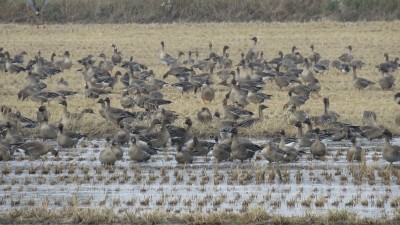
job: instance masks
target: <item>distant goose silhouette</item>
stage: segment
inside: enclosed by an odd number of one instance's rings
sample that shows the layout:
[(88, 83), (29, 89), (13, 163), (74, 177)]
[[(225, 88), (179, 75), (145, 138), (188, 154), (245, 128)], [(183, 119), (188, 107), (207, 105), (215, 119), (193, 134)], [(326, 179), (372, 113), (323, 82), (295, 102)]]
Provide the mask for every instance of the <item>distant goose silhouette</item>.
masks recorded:
[[(45, 29), (45, 23), (42, 17), (42, 13), (46, 5), (48, 4), (49, 0), (44, 0), (42, 4), (43, 5), (38, 5), (35, 0), (28, 0), (27, 5), (30, 6), (35, 13), (37, 18), (38, 18), (37, 23), (37, 25), (36, 23), (38, 30), (40, 25), (42, 25)], [(41, 24), (38, 23), (40, 22)]]

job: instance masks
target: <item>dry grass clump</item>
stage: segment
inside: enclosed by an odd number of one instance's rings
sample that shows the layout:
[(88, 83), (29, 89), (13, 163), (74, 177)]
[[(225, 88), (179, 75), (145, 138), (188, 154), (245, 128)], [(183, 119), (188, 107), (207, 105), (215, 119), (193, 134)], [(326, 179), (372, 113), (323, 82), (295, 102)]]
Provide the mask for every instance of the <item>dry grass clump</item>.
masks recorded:
[(145, 213), (138, 215), (126, 210), (121, 213), (116, 213), (113, 209), (109, 208), (94, 209), (90, 208), (68, 207), (61, 210), (47, 209), (42, 203), (42, 206), (25, 209), (13, 209), (9, 211), (0, 213), (0, 223), (4, 224), (16, 221), (20, 223), (39, 223), (76, 224), (108, 224), (112, 223), (147, 224), (169, 224), (173, 223), (186, 224), (267, 224), (329, 224), (333, 223), (358, 224), (385, 224), (398, 222), (397, 218), (390, 219), (384, 218), (367, 219), (358, 217), (346, 211), (330, 211), (324, 215), (310, 215), (295, 217), (274, 216), (262, 209), (250, 209), (242, 214), (228, 212), (206, 213), (208, 214), (194, 213), (188, 213), (174, 214), (157, 211), (150, 213)]

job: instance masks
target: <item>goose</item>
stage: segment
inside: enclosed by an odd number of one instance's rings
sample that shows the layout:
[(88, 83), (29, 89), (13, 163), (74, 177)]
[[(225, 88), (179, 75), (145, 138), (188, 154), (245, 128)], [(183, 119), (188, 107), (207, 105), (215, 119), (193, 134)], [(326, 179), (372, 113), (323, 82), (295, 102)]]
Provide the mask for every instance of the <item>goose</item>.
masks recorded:
[(179, 116), (175, 111), (167, 110), (163, 108), (159, 111), (154, 113), (154, 118), (157, 118), (157, 116), (161, 116), (159, 117), (163, 120), (166, 120), (172, 123), (173, 122), (179, 118)]
[(181, 91), (182, 96), (184, 92), (188, 94), (189, 92), (197, 90), (196, 89), (196, 85), (194, 83), (187, 81), (180, 81), (182, 82), (175, 83), (171, 85), (173, 87), (179, 90), (180, 91)]
[(63, 126), (69, 126), (77, 123), (81, 121), (84, 116), (84, 114), (89, 113), (93, 113), (93, 111), (88, 109), (85, 109), (83, 110), (79, 113), (72, 113), (68, 111), (67, 106), (68, 105), (66, 100), (63, 99), (59, 101), (59, 104), (63, 106), (63, 114), (61, 120), (59, 121), (65, 125)]
[(378, 81), (378, 83), (382, 90), (388, 90), (392, 89), (395, 85), (395, 80), (396, 80), (394, 76), (392, 75), (385, 75), (382, 71), (381, 73), (381, 77)]
[(197, 113), (197, 120), (201, 123), (210, 123), (212, 120), (212, 115), (210, 110), (206, 107), (202, 107)]
[[(103, 100), (106, 104), (104, 111), (104, 114), (108, 121), (112, 123), (116, 123), (117, 120), (122, 118), (135, 117), (135, 114), (129, 112), (118, 108), (111, 107), (110, 104), (110, 99), (111, 98), (107, 97)], [(100, 99), (98, 102), (100, 101), (100, 103), (101, 103)]]
[(208, 59), (214, 59), (219, 58), (219, 55), (212, 50), (213, 45), (211, 41), (209, 41), (208, 44), (209, 44), (208, 53)]
[(204, 83), (201, 89), (201, 97), (204, 103), (204, 105), (207, 100), (210, 103), (214, 100), (215, 96), (215, 91), (211, 86), (210, 88), (210, 84), (207, 80), (205, 84)]
[(120, 99), (120, 103), (124, 110), (128, 108), (129, 108), (133, 109), (135, 105), (135, 103), (134, 99), (130, 96), (129, 95), (129, 91), (123, 91), (122, 96)]
[(11, 153), (10, 155), (11, 150), (8, 144), (0, 142), (0, 161), (7, 161), (11, 160)]
[(192, 68), (180, 67), (172, 67), (174, 68), (170, 68), (163, 76), (163, 79), (165, 79), (170, 75), (172, 75), (179, 79), (181, 81), (188, 81), (188, 78), (190, 74), (193, 70)]
[(334, 141), (343, 141), (341, 140), (346, 139), (350, 137), (350, 129), (347, 128), (347, 127), (343, 127), (339, 129), (331, 136), (331, 140)]
[(274, 69), (278, 69), (282, 64), (283, 58), (283, 52), (281, 51), (278, 52), (279, 57), (275, 58), (268, 62), (268, 65), (272, 66)]
[(95, 57), (93, 55), (89, 54), (89, 55), (82, 58), (76, 61), (80, 64), (85, 65), (93, 65), (96, 61)]
[(57, 134), (57, 141), (58, 145), (64, 148), (70, 148), (76, 146), (76, 145), (80, 139), (84, 137), (83, 135), (70, 131), (64, 131), (64, 125), (61, 123), (59, 123), (58, 127), (59, 131)]
[(123, 57), (121, 53), (119, 52), (118, 51), (118, 50), (115, 44), (112, 44), (111, 46), (114, 50), (114, 52), (112, 56), (111, 55), (111, 60), (114, 65), (120, 64), (122, 61)]
[[(42, 76), (52, 76), (57, 74), (61, 72), (61, 70), (54, 67), (53, 62), (46, 62), (43, 57), (39, 57), (38, 56), (37, 61), (33, 66), (32, 64), (32, 72), (36, 74), (38, 74)], [(54, 59), (54, 56), (53, 57)]]
[(278, 69), (277, 70), (277, 74), (276, 72), (275, 77), (274, 79), (275, 83), (279, 88), (279, 90), (282, 90), (282, 88), (288, 87), (290, 83), (290, 82), (289, 78), (283, 75), (280, 75)]
[[(61, 96), (59, 93), (53, 92), (39, 91), (30, 96), (30, 100), (40, 103), (42, 106), (44, 102), (48, 102), (46, 103), (50, 104), (50, 100), (51, 101)], [(24, 96), (22, 96), (22, 100), (24, 100)]]
[(121, 67), (122, 67), (128, 70), (135, 71), (139, 72), (140, 71), (143, 69), (147, 69), (148, 67), (145, 65), (141, 63), (137, 62), (133, 60), (133, 56), (131, 56), (129, 61), (122, 61), (121, 63)]
[(46, 153), (50, 152), (54, 155), (52, 156), (58, 156), (58, 151), (54, 149), (55, 148), (51, 146), (44, 143), (40, 141), (30, 141), (17, 146), (16, 146), (13, 148), (21, 149), (23, 150), (26, 155), (27, 155), (32, 159), (36, 159), (43, 155), (48, 154)]
[(5, 67), (7, 71), (7, 72), (12, 73), (18, 73), (22, 71), (25, 71), (26, 69), (17, 65), (12, 63), (12, 61), (8, 52), (5, 52), (4, 55), (6, 56), (6, 60)]
[(98, 80), (105, 79), (111, 77), (111, 73), (105, 70), (100, 67), (93, 66), (92, 64), (85, 63), (83, 69), (81, 69), (83, 77), (85, 81), (85, 82), (89, 82), (94, 83)]
[(63, 55), (64, 59), (56, 62), (54, 63), (54, 67), (61, 70), (62, 71), (66, 70), (70, 70), (70, 68), (71, 68), (73, 64), (71, 60), (70, 59), (70, 53), (69, 51), (65, 51)]
[(95, 99), (100, 97), (100, 95), (106, 95), (111, 93), (110, 91), (96, 88), (89, 88), (88, 84), (86, 82), (85, 87), (84, 93), (85, 97), (89, 98), (93, 98)]
[(156, 128), (157, 125), (162, 124), (160, 120), (156, 118), (151, 120), (150, 126), (142, 126), (138, 125), (132, 126), (127, 126), (127, 128), (130, 132), (130, 133), (134, 134), (138, 134), (145, 135), (154, 133), (157, 131)]
[(299, 121), (298, 120), (295, 124), (296, 128), (297, 126), (297, 131), (296, 136), (297, 142), (299, 147), (309, 147), (311, 146), (313, 142), (306, 136), (304, 135), (302, 127), (302, 123)]
[(90, 81), (91, 85), (95, 87), (99, 87), (103, 88), (110, 87), (112, 90), (113, 88), (119, 79), (119, 76), (122, 76), (122, 73), (119, 71), (118, 71), (113, 75), (115, 76), (107, 76), (93, 77)]
[(390, 139), (392, 138), (392, 134), (389, 130), (385, 129), (383, 133), (384, 135), (385, 140), (384, 145), (382, 150), (382, 154), (383, 158), (391, 164), (394, 162), (400, 161), (400, 146), (390, 144)]
[(256, 118), (252, 118), (246, 119), (240, 122), (235, 126), (240, 127), (250, 127), (257, 123), (262, 122), (264, 119), (263, 113), (262, 112), (263, 110), (268, 108), (268, 106), (261, 104), (260, 104), (258, 108), (258, 117)]
[[(293, 86), (288, 90), (292, 93), (297, 94), (295, 95), (305, 96), (309, 97), (309, 96), (313, 90), (311, 88), (309, 85), (304, 85), (300, 84), (298, 85)], [(311, 82), (312, 81), (308, 82), (311, 83)]]
[(160, 44), (161, 44), (161, 48), (159, 56), (162, 63), (163, 63), (169, 66), (171, 63), (172, 65), (172, 63), (177, 61), (178, 60), (174, 58), (169, 54), (165, 52), (165, 45), (164, 41), (161, 41)]
[(285, 60), (294, 62), (294, 60), (295, 62), (297, 58), (296, 55), (296, 50), (297, 50), (299, 49), (295, 46), (292, 46), (291, 53), (287, 54), (282, 58)]
[(44, 9), (47, 4), (48, 4), (49, 0), (44, 0), (42, 4), (43, 5), (38, 5), (35, 0), (28, 0), (28, 3), (27, 3), (32, 9), (35, 13), (36, 17), (40, 20), (40, 24), (38, 20), (37, 23), (37, 29), (39, 29), (39, 25), (43, 25), (44, 28), (45, 26), (45, 24), (42, 15)]
[(230, 89), (227, 95), (228, 96), (230, 101), (234, 103), (236, 103), (244, 107), (248, 104), (248, 102), (246, 98), (247, 96), (248, 91), (245, 90), (241, 88), (240, 84), (234, 79), (232, 79)]
[[(157, 110), (161, 107), (165, 105), (171, 104), (173, 102), (165, 99), (153, 98), (149, 97), (143, 101), (143, 107), (146, 111), (151, 112), (153, 112)], [(140, 103), (138, 103), (139, 108), (140, 107)]]
[(360, 127), (361, 135), (369, 140), (378, 139), (383, 137), (384, 135), (385, 128), (381, 126), (377, 125), (365, 125), (367, 126), (362, 126)]
[(281, 149), (271, 141), (269, 141), (266, 146), (262, 149), (261, 153), (266, 160), (270, 163), (275, 162), (279, 162), (277, 163), (284, 161), (286, 155), (287, 155), (285, 151)]
[(353, 55), (351, 54), (352, 52), (352, 46), (350, 45), (345, 48), (348, 49), (348, 52), (344, 53), (340, 56), (337, 58), (341, 61), (345, 63), (350, 63), (353, 59)]
[(166, 120), (164, 120), (161, 125), (161, 129), (162, 130), (151, 133), (139, 136), (141, 140), (147, 143), (147, 145), (153, 148), (160, 148), (166, 146), (170, 137), (170, 134), (168, 130), (167, 129), (167, 125), (168, 121)]
[(291, 162), (298, 160), (299, 156), (300, 158), (300, 153), (306, 153), (302, 151), (296, 151), (298, 150), (294, 147), (285, 145), (286, 134), (284, 129), (281, 129), (279, 133), (280, 135), (280, 139), (279, 148), (286, 152), (286, 156), (284, 157), (284, 161)]
[(261, 147), (257, 145), (252, 143), (250, 140), (242, 138), (240, 140), (238, 136), (238, 132), (237, 128), (233, 128), (232, 130), (231, 128), (232, 138), (231, 148), (232, 150), (232, 156), (237, 159), (238, 159), (242, 162), (247, 159), (251, 160), (253, 157), (256, 151), (260, 151), (262, 149)]
[(360, 90), (364, 89), (369, 86), (375, 84), (375, 83), (364, 78), (358, 77), (357, 78), (356, 70), (357, 70), (355, 66), (353, 66), (353, 87), (354, 87), (360, 91)]
[(370, 124), (371, 125), (376, 123), (377, 117), (376, 113), (372, 111), (365, 111), (363, 112), (362, 121), (363, 125), (368, 124)]
[(326, 153), (327, 153), (325, 144), (320, 141), (319, 133), (321, 129), (317, 128), (314, 130), (315, 134), (315, 139), (311, 146), (310, 147), (311, 155), (312, 153), (313, 157), (322, 157), (326, 155)]
[(352, 162), (353, 160), (360, 161), (361, 161), (363, 153), (363, 149), (359, 146), (357, 146), (357, 142), (356, 137), (352, 137), (351, 140), (352, 145), (351, 146), (348, 150), (347, 153), (346, 158), (348, 162)]
[(264, 102), (265, 100), (269, 100), (274, 96), (272, 95), (266, 94), (258, 92), (250, 91), (247, 94), (246, 98), (248, 102), (255, 104), (260, 104)]
[(228, 86), (227, 80), (233, 75), (235, 74), (235, 71), (228, 70), (226, 69), (222, 69), (224, 70), (220, 70), (217, 72), (217, 76), (221, 79), (221, 82), (219, 84), (224, 86)]
[(112, 71), (114, 66), (113, 62), (106, 59), (106, 57), (104, 53), (102, 53), (98, 56), (102, 59), (101, 60), (99, 63), (99, 67), (107, 71)]
[(358, 69), (362, 69), (362, 67), (366, 64), (361, 60), (354, 59), (348, 64), (352, 67), (356, 67)]
[(253, 114), (252, 112), (245, 110), (235, 106), (229, 105), (227, 105), (228, 98), (224, 98), (222, 107), (224, 112), (224, 117), (230, 119), (236, 120), (242, 117), (246, 117), (254, 115)]
[(186, 149), (194, 156), (207, 156), (210, 151), (213, 147), (215, 143), (204, 141), (198, 140), (197, 136), (193, 136), (192, 142), (186, 144)]
[(57, 137), (57, 127), (48, 123), (48, 117), (46, 116), (45, 115), (42, 121), (43, 122), (40, 128), (39, 133), (39, 138), (44, 139), (56, 139)]
[(258, 58), (259, 53), (260, 52), (256, 51), (256, 45), (258, 40), (257, 37), (254, 37), (250, 39), (254, 42), (253, 43), (252, 48), (250, 48), (246, 55), (245, 60), (248, 61), (252, 62), (256, 59)]
[(35, 128), (37, 124), (37, 122), (30, 119), (21, 115), (20, 111), (18, 111), (15, 113), (15, 117), (17, 124), (17, 126), (20, 128)]
[(290, 90), (288, 93), (289, 97), (290, 97), (288, 101), (284, 106), (283, 108), (285, 109), (289, 107), (291, 105), (295, 106), (296, 108), (300, 108), (301, 105), (305, 104), (305, 102), (310, 98), (307, 96), (292, 95), (292, 93)]
[(7, 132), (5, 137), (3, 141), (8, 144), (11, 145), (18, 145), (24, 143), (24, 141), (21, 135), (17, 132), (13, 131), (13, 128), (10, 122), (7, 122), (6, 124)]
[(380, 64), (375, 67), (382, 73), (387, 74), (391, 72), (394, 72), (398, 67), (398, 63), (399, 59), (397, 56), (394, 61), (389, 61), (389, 57), (387, 53), (385, 53), (384, 56), (386, 60), (385, 61), (385, 62)]
[(151, 155), (147, 153), (146, 148), (150, 148), (148, 146), (142, 145), (138, 143), (138, 138), (137, 136), (133, 136), (131, 141), (132, 143), (128, 150), (128, 154), (131, 160), (138, 162), (144, 162), (148, 161), (151, 157)]
[(72, 96), (78, 94), (78, 92), (67, 90), (58, 90), (57, 92), (60, 96), (60, 97), (64, 99), (69, 96)]
[(114, 141), (117, 143), (122, 145), (127, 144), (130, 140), (130, 132), (126, 127), (123, 122), (120, 121), (123, 119), (120, 119), (116, 122), (119, 123), (119, 128), (114, 135)]
[(338, 114), (332, 111), (328, 111), (329, 109), (330, 101), (329, 103), (329, 98), (325, 97), (323, 98), (324, 108), (324, 113), (319, 118), (319, 122), (323, 124), (331, 123), (332, 122), (336, 122), (339, 116)]
[(394, 99), (397, 104), (400, 104), (400, 92), (399, 92), (394, 95)]
[(187, 119), (186, 117), (184, 124), (188, 125), (187, 126), (186, 130), (185, 128), (175, 127), (169, 124), (166, 127), (171, 138), (171, 142), (174, 146), (174, 144), (182, 145), (189, 141), (193, 137), (192, 126), (193, 125), (192, 120), (188, 117)]
[(111, 149), (114, 153), (115, 155), (117, 160), (122, 160), (123, 156), (123, 151), (121, 147), (114, 141), (111, 141)]
[(193, 66), (195, 62), (195, 61), (192, 57), (192, 51), (189, 50), (188, 53), (188, 60), (183, 61), (184, 66), (185, 65), (188, 65)]
[(185, 148), (184, 150), (182, 145), (178, 145), (176, 151), (175, 158), (178, 164), (192, 164), (193, 162), (193, 157), (191, 153), (187, 150)]
[(19, 54), (15, 55), (12, 61), (10, 62), (12, 63), (23, 64), (25, 56), (27, 55), (27, 52), (25, 51), (21, 51)]
[[(309, 56), (308, 55), (308, 59), (312, 62), (314, 62), (315, 65), (321, 58), (320, 54), (317, 52), (315, 52), (315, 49), (313, 44), (310, 45), (311, 52)], [(307, 59), (306, 57), (305, 59)]]
[(100, 152), (99, 159), (100, 163), (104, 165), (114, 165), (117, 160), (116, 154), (112, 150), (109, 137), (108, 139), (107, 137), (106, 142), (104, 148), (105, 149)]
[(295, 124), (299, 121), (301, 123), (305, 123), (306, 120), (309, 119), (309, 115), (305, 112), (302, 110), (296, 110), (296, 106), (292, 105), (289, 105), (288, 110), (290, 113), (288, 121), (289, 121), (289, 124)]
[(214, 137), (215, 143), (212, 150), (212, 154), (217, 160), (219, 162), (225, 161), (229, 159), (231, 155), (231, 151), (232, 152), (230, 144), (224, 143), (223, 142), (219, 143), (218, 142), (218, 136)]
[(236, 121), (223, 119), (222, 120), (221, 115), (218, 111), (214, 113), (214, 117), (217, 118), (217, 123), (216, 127), (219, 128), (220, 132), (220, 137), (221, 135), (222, 139), (225, 139), (231, 136), (230, 131), (233, 128), (237, 126), (237, 122)]
[(326, 59), (324, 60), (320, 60), (318, 63), (314, 64), (313, 69), (316, 73), (321, 73), (322, 75), (325, 71), (329, 70), (330, 63), (331, 61)]

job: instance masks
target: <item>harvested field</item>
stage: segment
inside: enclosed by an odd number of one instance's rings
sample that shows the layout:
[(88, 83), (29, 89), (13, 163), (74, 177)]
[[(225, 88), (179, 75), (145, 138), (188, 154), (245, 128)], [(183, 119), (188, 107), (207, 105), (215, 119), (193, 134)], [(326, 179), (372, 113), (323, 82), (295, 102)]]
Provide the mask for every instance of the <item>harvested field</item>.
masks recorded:
[[(45, 57), (49, 58), (52, 52), (62, 54), (65, 50), (69, 50), (74, 61), (90, 54), (97, 56), (103, 51), (108, 58), (112, 53), (111, 42), (116, 44), (126, 60), (132, 55), (136, 61), (146, 64), (160, 79), (170, 69), (159, 61), (160, 40), (166, 42), (166, 51), (176, 57), (179, 51), (198, 51), (200, 60), (206, 57), (209, 41), (213, 42), (213, 51), (220, 53), (224, 45), (230, 46), (229, 53), (235, 65), (240, 61), (240, 52), (246, 52), (251, 46), (250, 37), (258, 36), (257, 49), (265, 52), (265, 59), (269, 60), (277, 56), (278, 50), (288, 54), (295, 44), (304, 55), (308, 55), (311, 43), (324, 59), (334, 60), (345, 51), (345, 46), (352, 44), (354, 57), (365, 62), (365, 66), (358, 75), (376, 82), (381, 77), (375, 66), (384, 61), (383, 53), (388, 52), (392, 59), (399, 54), (399, 44), (396, 39), (399, 35), (399, 22), (340, 23), (325, 21), (327, 22), (295, 23), (180, 24), (164, 25), (160, 24), (140, 25), (133, 24), (91, 25), (53, 25), (44, 30), (37, 30), (33, 26), (13, 25), (1, 25), (0, 38), (3, 47), (14, 54), (26, 49), (28, 54), (27, 58), (31, 58), (40, 50)], [(344, 75), (332, 69), (322, 75), (316, 74), (322, 86), (321, 96), (330, 98), (330, 108), (339, 114), (341, 122), (360, 125), (363, 111), (368, 110), (376, 112), (378, 124), (386, 127), (396, 134), (400, 134), (400, 129), (394, 122), (398, 112), (398, 106), (392, 101), (398, 87), (391, 91), (382, 91), (377, 84), (362, 91), (358, 91), (353, 88), (351, 74)], [(292, 136), (296, 129), (286, 124), (287, 112), (282, 109), (288, 98), (286, 91), (280, 91), (273, 82), (267, 84), (263, 92), (273, 95), (273, 99), (266, 103), (269, 108), (263, 112), (267, 117), (261, 124), (257, 124), (255, 129), (242, 130), (244, 133), (254, 136), (259, 136), (264, 133), (272, 134), (283, 128)], [(217, 90), (215, 101), (210, 104), (204, 105), (199, 96), (187, 95), (181, 96), (180, 92), (171, 87), (166, 87), (164, 93), (166, 99), (174, 102), (164, 108), (173, 110), (182, 115), (193, 117), (201, 107), (208, 106), (213, 112), (220, 109), (222, 100), (228, 90), (225, 86), (214, 86)], [(2, 79), (1, 101), (28, 117), (33, 117), (38, 107), (37, 103), (28, 100), (21, 104), (16, 99), (16, 94), (25, 84), (22, 74), (1, 74), (8, 79)], [(82, 132), (96, 135), (107, 132), (107, 126), (98, 115), (85, 119), (79, 128)], [(83, 67), (76, 63), (71, 71), (64, 72), (61, 76), (70, 83), (68, 89), (82, 93), (84, 85), (82, 75), (75, 70)], [(72, 96), (68, 106), (69, 111), (76, 112), (88, 107), (95, 109), (100, 108), (96, 102), (78, 95)], [(323, 113), (322, 98), (313, 97), (301, 108), (311, 115), (318, 116)], [(194, 129), (203, 134), (217, 133), (218, 127), (205, 127), (195, 122)], [(118, 106), (122, 85), (118, 82), (111, 96), (112, 105)], [(53, 116), (50, 122), (59, 120), (62, 110), (60, 105), (54, 104), (49, 110)], [(57, 90), (61, 87), (57, 85), (58, 75), (47, 81), (49, 91)], [(248, 110), (256, 112), (256, 105), (249, 105)], [(170, 83), (176, 82), (176, 78), (168, 77), (166, 81)], [(124, 72), (122, 68), (115, 69)], [(178, 121), (184, 121), (182, 116)]]
[[(230, 46), (228, 51), (234, 66), (240, 62), (240, 54), (249, 50), (253, 36), (258, 37), (257, 50), (264, 51), (264, 59), (268, 61), (278, 56), (279, 50), (289, 54), (294, 44), (304, 56), (309, 55), (311, 43), (324, 59), (337, 59), (349, 44), (353, 46), (353, 57), (366, 63), (358, 72), (358, 76), (377, 82), (381, 76), (375, 66), (384, 61), (383, 53), (388, 53), (391, 61), (400, 55), (399, 22), (370, 22), (342, 23), (323, 21), (306, 23), (247, 23), (163, 24), (49, 25), (44, 29), (26, 25), (0, 24), (0, 47), (14, 55), (25, 49), (28, 54), (23, 65), (39, 51), (47, 60), (54, 51), (59, 56), (68, 50), (74, 63), (72, 68), (45, 80), (48, 92), (66, 89), (79, 93), (67, 98), (69, 112), (79, 112), (87, 108), (93, 109), (94, 113), (85, 115), (81, 121), (66, 128), (88, 135), (75, 148), (61, 148), (54, 140), (45, 142), (59, 151), (58, 157), (48, 155), (36, 160), (29, 160), (27, 156), (16, 150), (12, 161), (0, 161), (0, 223), (36, 223), (46, 221), (50, 223), (142, 223), (241, 224), (245, 223), (306, 224), (333, 224), (339, 221), (362, 224), (398, 223), (400, 173), (397, 163), (390, 165), (382, 156), (383, 139), (369, 140), (363, 137), (358, 137), (358, 143), (366, 152), (361, 162), (348, 162), (345, 155), (351, 143), (347, 140), (333, 142), (330, 137), (323, 141), (327, 148), (327, 155), (317, 160), (310, 153), (309, 148), (298, 148), (306, 152), (294, 163), (268, 163), (258, 151), (250, 161), (241, 162), (237, 160), (218, 163), (212, 155), (195, 157), (192, 165), (178, 165), (175, 159), (176, 147), (168, 143), (146, 163), (132, 162), (127, 154), (127, 146), (123, 146), (124, 158), (113, 166), (100, 165), (99, 154), (105, 147), (104, 137), (115, 134), (115, 127), (99, 115), (97, 99), (84, 98), (83, 92), (85, 84), (77, 60), (92, 53), (99, 62), (98, 54), (104, 52), (108, 60), (113, 52), (110, 44), (116, 44), (127, 61), (131, 55), (135, 61), (145, 64), (160, 80), (169, 69), (159, 59), (160, 41), (165, 41), (165, 51), (175, 57), (179, 52), (198, 51), (200, 60), (207, 57), (209, 41), (213, 43), (213, 52), (221, 53), (224, 45)], [(323, 97), (329, 97), (331, 110), (340, 115), (338, 121), (356, 126), (362, 125), (362, 113), (367, 110), (377, 113), (376, 125), (382, 125), (396, 135), (400, 135), (400, 127), (394, 122), (400, 114), (394, 96), (399, 90), (397, 86), (385, 92), (376, 84), (360, 91), (353, 87), (352, 73), (345, 74), (332, 68), (323, 74), (315, 74), (321, 85), (320, 96), (313, 94), (301, 108), (311, 116), (321, 116), (324, 112)], [(168, 84), (162, 90), (165, 99), (173, 102), (163, 108), (175, 111), (180, 117), (173, 124), (181, 127), (187, 116), (193, 119), (193, 134), (208, 140), (219, 134), (220, 122), (216, 117), (211, 124), (201, 124), (196, 118), (197, 111), (206, 106), (213, 112), (222, 112), (222, 101), (230, 87), (218, 85), (220, 78), (214, 77), (215, 99), (210, 103), (204, 103), (199, 94), (183, 94), (171, 85), (178, 80), (170, 75), (165, 80)], [(288, 124), (289, 113), (283, 106), (289, 99), (287, 89), (280, 90), (274, 81), (266, 81), (262, 92), (274, 96), (266, 101), (263, 120), (250, 128), (239, 128), (239, 137), (249, 137), (254, 143), (262, 145), (275, 138), (280, 129), (285, 129), (287, 136), (294, 137), (297, 128)], [(0, 103), (29, 118), (35, 118), (40, 104), (29, 99), (23, 101), (17, 100), (17, 92), (26, 85), (25, 72), (12, 74), (0, 71)], [(55, 100), (46, 106), (51, 115), (50, 123), (59, 123), (64, 108)], [(109, 95), (112, 106), (120, 108), (120, 99), (124, 86), (118, 81)], [(37, 140), (38, 128), (21, 130), (26, 139)], [(70, 83), (67, 88), (57, 83), (61, 77)], [(245, 108), (255, 113), (258, 107), (251, 103)], [(117, 66), (112, 71), (125, 73), (125, 69)], [(136, 121), (147, 126), (150, 120)], [(323, 130), (330, 128), (325, 125), (316, 125)], [(391, 142), (398, 145), (400, 138), (395, 138)], [(135, 106), (134, 112), (145, 111)]]

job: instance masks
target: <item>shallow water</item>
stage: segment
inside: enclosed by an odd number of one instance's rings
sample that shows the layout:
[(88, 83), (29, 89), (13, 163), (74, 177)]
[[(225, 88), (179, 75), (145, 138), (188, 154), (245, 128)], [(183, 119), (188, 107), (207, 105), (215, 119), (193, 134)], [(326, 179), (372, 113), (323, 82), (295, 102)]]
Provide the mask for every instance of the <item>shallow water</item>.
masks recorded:
[[(346, 150), (350, 145), (349, 141), (337, 142), (326, 142), (330, 153), (324, 161), (312, 159), (306, 153), (298, 162), (283, 164), (270, 164), (259, 155), (250, 162), (241, 163), (238, 161), (218, 163), (211, 157), (197, 157), (192, 165), (183, 166), (177, 164), (174, 158), (174, 148), (165, 149), (146, 163), (137, 163), (130, 161), (128, 155), (124, 155), (123, 161), (118, 161), (113, 168), (104, 168), (97, 159), (100, 151), (104, 145), (104, 141), (81, 142), (84, 147), (60, 150), (60, 159), (56, 160), (49, 154), (47, 159), (30, 161), (20, 153), (16, 153), (16, 161), (0, 162), (1, 173), (0, 186), (0, 210), (6, 210), (17, 207), (23, 208), (44, 204), (52, 208), (61, 208), (70, 206), (89, 207), (112, 207), (118, 212), (133, 210), (138, 213), (150, 212), (156, 210), (178, 213), (183, 212), (213, 212), (217, 211), (242, 212), (252, 208), (264, 208), (274, 214), (289, 216), (311, 213), (324, 213), (330, 210), (347, 210), (363, 217), (372, 217), (391, 216), (397, 213), (399, 198), (400, 173), (396, 167), (386, 170), (388, 163), (381, 158), (382, 141), (368, 141), (360, 138), (359, 143), (366, 151), (366, 165), (362, 174), (359, 162), (348, 163), (345, 158)], [(400, 142), (396, 138), (393, 143)], [(254, 140), (261, 143), (265, 141)]]

